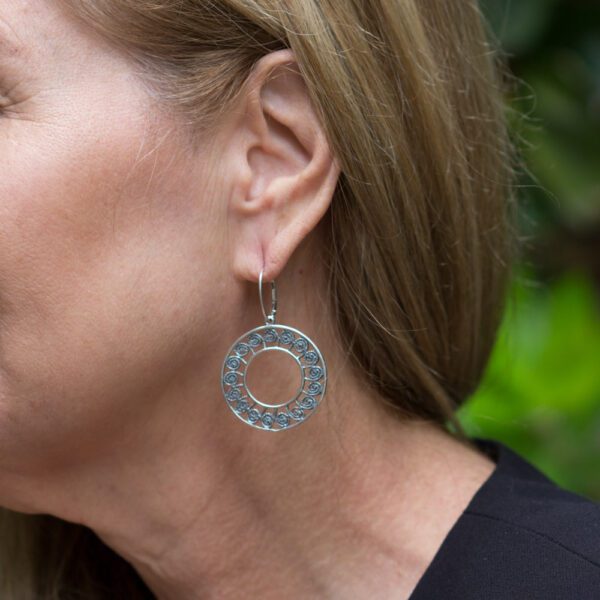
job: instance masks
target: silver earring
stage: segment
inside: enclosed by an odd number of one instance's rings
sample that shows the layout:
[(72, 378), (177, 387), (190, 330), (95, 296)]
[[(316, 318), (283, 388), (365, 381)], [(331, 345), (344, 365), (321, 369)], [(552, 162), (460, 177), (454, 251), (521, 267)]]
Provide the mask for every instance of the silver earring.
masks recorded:
[[(245, 333), (232, 344), (226, 355), (221, 372), (221, 387), (227, 404), (236, 416), (249, 425), (258, 429), (276, 431), (290, 429), (306, 421), (316, 410), (325, 394), (327, 378), (325, 362), (318, 348), (310, 338), (295, 328), (274, 323), (277, 307), (277, 294), (275, 281), (271, 281), (271, 297), (272, 307), (268, 316), (263, 303), (262, 282), (263, 270), (261, 270), (258, 283), (261, 308), (266, 323)], [(292, 356), (299, 366), (301, 383), (292, 399), (276, 404), (270, 404), (256, 398), (247, 387), (246, 382), (247, 369), (255, 357), (265, 351), (280, 351)]]

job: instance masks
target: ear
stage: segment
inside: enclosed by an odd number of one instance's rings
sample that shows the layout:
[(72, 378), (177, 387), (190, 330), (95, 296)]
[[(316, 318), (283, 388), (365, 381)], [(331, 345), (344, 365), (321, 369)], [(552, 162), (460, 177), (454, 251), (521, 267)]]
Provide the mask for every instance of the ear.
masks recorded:
[(291, 50), (286, 49), (273, 52), (261, 58), (255, 65), (241, 93), (241, 105), (233, 128), (229, 130), (227, 143), (234, 157), (227, 170), (234, 179), (229, 209), (230, 247), (234, 275), (245, 280), (258, 281), (260, 270), (264, 268), (263, 281), (271, 281), (278, 276), (299, 244), (316, 226), (329, 207), (340, 172), (308, 94), (307, 89)]

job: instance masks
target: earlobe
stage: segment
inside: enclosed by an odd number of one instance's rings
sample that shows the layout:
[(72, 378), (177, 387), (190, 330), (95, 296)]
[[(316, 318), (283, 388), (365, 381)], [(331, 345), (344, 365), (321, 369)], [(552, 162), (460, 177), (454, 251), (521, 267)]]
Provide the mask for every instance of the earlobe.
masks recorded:
[(256, 65), (248, 79), (242, 95), (243, 109), (232, 140), (239, 166), (237, 191), (231, 201), (231, 244), (232, 266), (236, 277), (256, 282), (262, 267), (265, 281), (273, 280), (278, 276), (294, 251), (302, 241), (314, 228), (328, 209), (337, 183), (339, 168), (333, 156), (321, 124), (313, 107), (306, 85), (290, 50), (280, 50), (265, 56)]

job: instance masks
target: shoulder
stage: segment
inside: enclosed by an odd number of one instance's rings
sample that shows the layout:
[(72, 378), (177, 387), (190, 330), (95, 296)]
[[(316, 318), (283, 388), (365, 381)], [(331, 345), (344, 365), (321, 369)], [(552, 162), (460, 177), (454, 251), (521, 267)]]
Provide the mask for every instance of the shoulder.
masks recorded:
[(501, 533), (511, 528), (521, 532), (518, 538), (510, 537), (511, 547), (521, 538), (528, 539), (530, 544), (541, 549), (546, 547), (561, 555), (570, 554), (582, 561), (587, 562), (600, 573), (600, 504), (590, 499), (560, 487), (522, 457), (505, 445), (491, 440), (479, 442), (497, 453), (497, 468), (485, 485), (480, 489), (465, 511), (466, 521), (472, 527), (493, 527)]
[(522, 457), (505, 445), (497, 441), (475, 438), (478, 446), (494, 456), (497, 464), (496, 469), (475, 495), (445, 540), (411, 599), (420, 600), (427, 598), (493, 599), (600, 600), (600, 504), (560, 487)]

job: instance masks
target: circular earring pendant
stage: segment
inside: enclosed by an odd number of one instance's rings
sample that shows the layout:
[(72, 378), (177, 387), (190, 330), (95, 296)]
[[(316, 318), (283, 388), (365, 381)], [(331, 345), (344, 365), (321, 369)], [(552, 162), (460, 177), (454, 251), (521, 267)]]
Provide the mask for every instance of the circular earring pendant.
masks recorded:
[[(276, 287), (272, 281), (272, 309), (270, 315), (265, 314), (262, 299), (262, 270), (259, 277), (259, 291), (265, 324), (246, 332), (231, 345), (224, 360), (221, 375), (221, 386), (226, 403), (237, 417), (250, 426), (267, 431), (278, 431), (290, 429), (306, 421), (317, 409), (325, 394), (327, 378), (326, 365), (318, 348), (310, 338), (295, 328), (275, 323), (276, 303)], [(282, 352), (294, 358), (299, 368), (300, 376), (300, 384), (292, 398), (283, 400), (279, 403), (268, 403), (255, 397), (246, 384), (247, 370), (255, 357), (264, 352)]]

